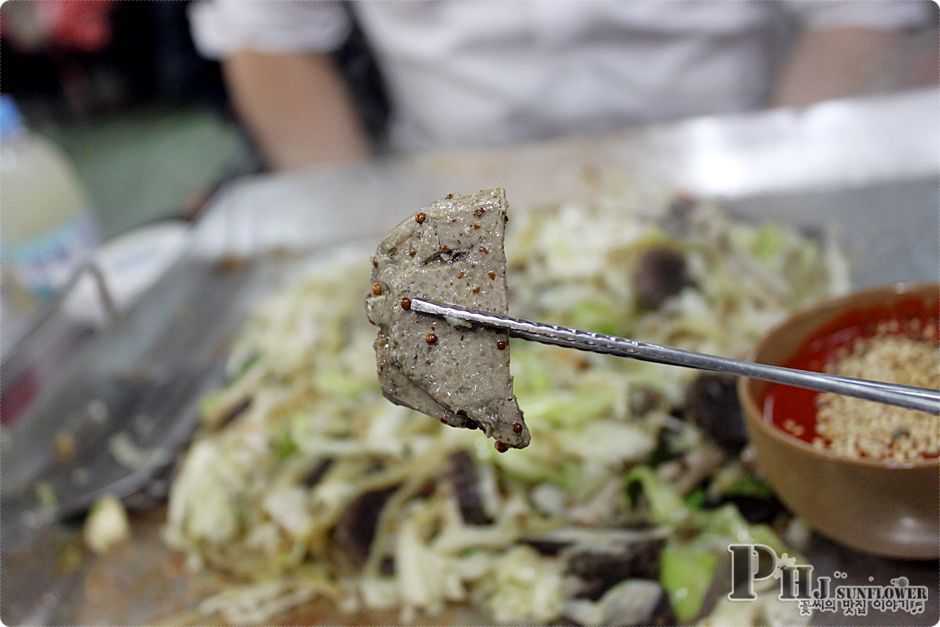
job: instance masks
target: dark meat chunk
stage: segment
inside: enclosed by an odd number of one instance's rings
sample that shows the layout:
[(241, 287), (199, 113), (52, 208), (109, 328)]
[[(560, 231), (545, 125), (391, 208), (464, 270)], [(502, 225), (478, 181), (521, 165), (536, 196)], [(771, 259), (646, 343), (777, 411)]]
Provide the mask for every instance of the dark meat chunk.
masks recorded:
[(729, 495), (713, 502), (709, 501), (707, 507), (718, 507), (730, 503), (736, 507), (744, 519), (750, 524), (771, 523), (776, 520), (779, 516), (787, 511), (781, 502), (774, 495), (768, 498), (740, 495)]
[(637, 301), (641, 307), (654, 310), (659, 309), (666, 301), (679, 293), (689, 284), (684, 257), (678, 252), (669, 248), (657, 247), (646, 251), (640, 259), (635, 270), (633, 279)]
[(333, 465), (333, 460), (329, 458), (317, 462), (304, 476), (301, 481), (302, 485), (308, 488), (314, 487), (325, 475)]
[(726, 574), (730, 572), (730, 555), (724, 555), (720, 557), (718, 566), (707, 590), (698, 612), (698, 617), (708, 617), (716, 608), (732, 591), (736, 583)]
[(630, 389), (628, 401), (628, 406), (633, 417), (640, 417), (659, 407), (663, 400), (662, 394), (656, 390), (646, 387), (638, 386)]
[(674, 427), (664, 424), (660, 429), (657, 435), (656, 444), (647, 461), (648, 466), (655, 468), (677, 456), (674, 450), (674, 443), (678, 434)]
[(465, 451), (459, 451), (451, 456), (450, 461), (451, 479), (453, 483), (460, 512), (465, 523), (472, 525), (487, 525), (493, 521), (484, 509), (479, 488), (479, 479), (475, 462), (469, 453)]
[(667, 594), (664, 592), (661, 596), (658, 603), (654, 608), (650, 616), (642, 624), (646, 625), (665, 626), (676, 625), (678, 621), (676, 618)]
[(562, 550), (568, 546), (568, 543), (560, 541), (536, 539), (523, 538), (522, 541), (542, 555), (557, 556)]
[(578, 596), (598, 600), (609, 588), (624, 580), (634, 578), (659, 579), (659, 557), (663, 544), (663, 539), (652, 539), (632, 544), (617, 552), (587, 551), (573, 554), (569, 557), (566, 572), (581, 579), (585, 583)]
[(397, 487), (393, 487), (363, 493), (356, 498), (346, 507), (337, 524), (335, 531), (335, 541), (356, 564), (361, 565), (366, 562), (374, 538), (379, 517), (387, 501), (394, 493)]
[(252, 397), (248, 396), (235, 404), (225, 408), (216, 415), (206, 419), (203, 424), (212, 430), (219, 430), (224, 428), (249, 409), (253, 401)]
[(689, 387), (686, 396), (686, 417), (701, 429), (728, 454), (735, 455), (747, 444), (747, 435), (737, 394), (735, 378), (728, 375), (706, 373), (698, 376)]

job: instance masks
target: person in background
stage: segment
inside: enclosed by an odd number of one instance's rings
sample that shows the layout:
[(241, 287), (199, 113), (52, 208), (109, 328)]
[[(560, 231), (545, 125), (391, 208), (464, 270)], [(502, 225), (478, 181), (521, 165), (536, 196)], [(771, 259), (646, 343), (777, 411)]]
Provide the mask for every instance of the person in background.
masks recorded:
[(491, 145), (536, 140), (569, 133), (598, 133), (631, 124), (781, 105), (799, 105), (830, 98), (883, 92), (936, 81), (936, 43), (923, 55), (912, 53), (905, 33), (936, 23), (935, 6), (930, 1), (762, 2), (357, 2), (273, 2), (217, 0), (192, 4), (190, 15), (196, 45), (205, 56), (222, 59), (226, 80), (237, 109), (271, 166), (281, 169), (358, 160), (373, 153), (348, 89), (329, 54), (343, 43), (356, 20), (372, 49), (386, 85), (391, 111), (388, 139), (391, 150), (407, 151)]

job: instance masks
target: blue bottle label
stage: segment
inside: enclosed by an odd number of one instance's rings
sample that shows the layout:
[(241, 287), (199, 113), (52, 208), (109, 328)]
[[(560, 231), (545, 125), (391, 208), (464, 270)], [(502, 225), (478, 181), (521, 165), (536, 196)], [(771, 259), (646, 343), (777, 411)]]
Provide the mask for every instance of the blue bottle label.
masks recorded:
[(44, 297), (53, 293), (65, 283), (86, 257), (98, 245), (99, 239), (97, 227), (92, 213), (86, 210), (51, 230), (29, 241), (11, 245), (4, 244), (3, 256), (17, 282), (36, 296)]

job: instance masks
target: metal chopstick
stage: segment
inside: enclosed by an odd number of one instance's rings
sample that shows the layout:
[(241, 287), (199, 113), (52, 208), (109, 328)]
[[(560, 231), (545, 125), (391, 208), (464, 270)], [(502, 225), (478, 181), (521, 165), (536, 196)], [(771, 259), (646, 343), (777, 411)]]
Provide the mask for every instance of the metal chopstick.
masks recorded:
[(677, 366), (737, 375), (824, 392), (829, 392), (940, 415), (940, 391), (923, 388), (858, 379), (731, 359), (625, 338), (511, 317), (494, 315), (457, 306), (412, 297), (410, 309), (415, 312), (457, 320), (505, 332), (512, 337), (591, 352), (602, 353)]

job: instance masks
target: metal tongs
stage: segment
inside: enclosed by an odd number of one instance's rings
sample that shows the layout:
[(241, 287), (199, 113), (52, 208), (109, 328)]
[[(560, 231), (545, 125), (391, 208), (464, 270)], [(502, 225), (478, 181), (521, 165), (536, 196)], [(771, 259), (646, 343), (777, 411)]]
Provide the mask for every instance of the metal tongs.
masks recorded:
[(652, 362), (748, 377), (823, 392), (829, 392), (940, 415), (940, 391), (924, 388), (859, 379), (737, 360), (588, 331), (505, 316), (500, 316), (412, 297), (410, 307), (412, 311), (464, 322), (504, 332), (512, 337), (589, 352), (608, 354)]

